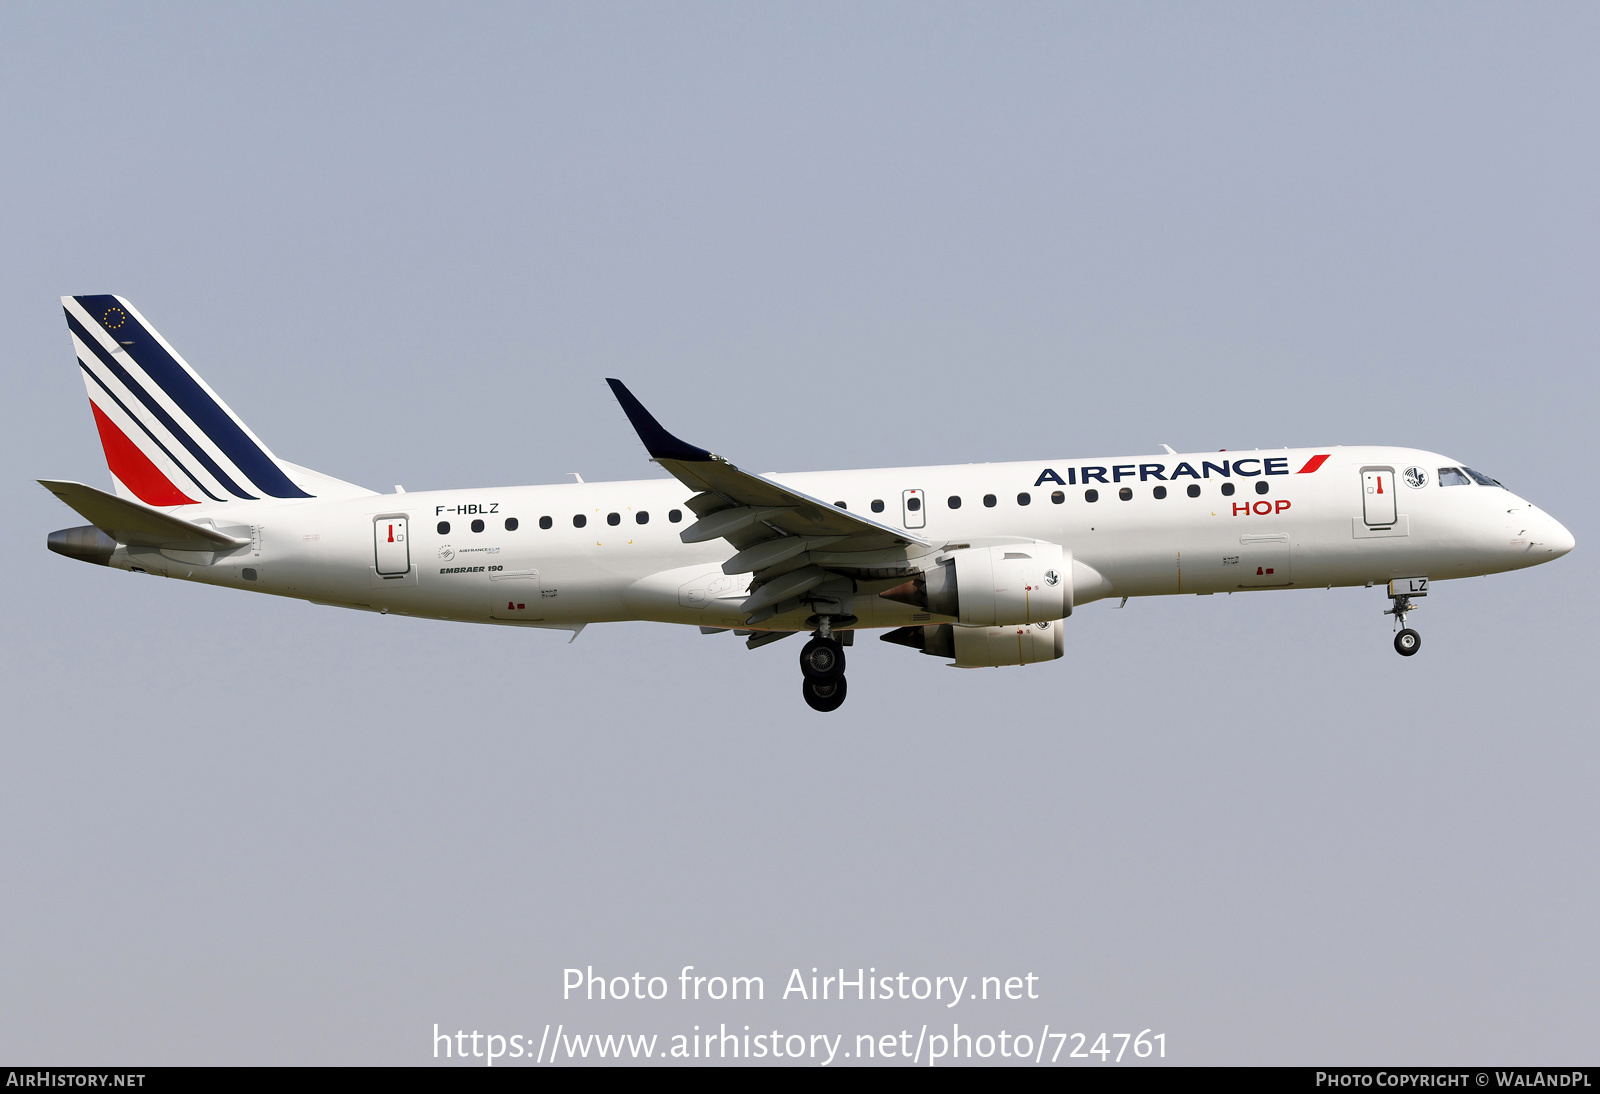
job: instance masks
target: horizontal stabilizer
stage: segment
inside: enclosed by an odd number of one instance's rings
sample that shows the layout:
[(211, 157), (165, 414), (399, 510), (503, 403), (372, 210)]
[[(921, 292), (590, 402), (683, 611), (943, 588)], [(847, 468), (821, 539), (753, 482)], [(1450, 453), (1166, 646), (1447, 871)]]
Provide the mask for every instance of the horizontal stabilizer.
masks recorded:
[(50, 480), (37, 480), (47, 489), (113, 539), (123, 544), (183, 551), (209, 551), (228, 550), (249, 545), (251, 541), (230, 536), (211, 528), (189, 522), (170, 514), (80, 483)]

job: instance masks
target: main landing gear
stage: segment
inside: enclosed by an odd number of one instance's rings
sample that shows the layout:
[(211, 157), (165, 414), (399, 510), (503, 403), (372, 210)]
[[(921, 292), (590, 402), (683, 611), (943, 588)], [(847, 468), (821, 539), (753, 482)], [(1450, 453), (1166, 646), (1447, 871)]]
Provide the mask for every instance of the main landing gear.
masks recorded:
[(1413, 604), (1413, 598), (1427, 595), (1428, 578), (1410, 578), (1390, 581), (1388, 591), (1394, 607), (1385, 611), (1385, 615), (1394, 615), (1401, 629), (1395, 634), (1394, 647), (1397, 653), (1407, 657), (1415, 655), (1420, 649), (1421, 641), (1419, 633), (1406, 625), (1406, 615), (1416, 609), (1420, 606)]
[(830, 712), (839, 708), (847, 697), (848, 687), (844, 674), (846, 662), (843, 646), (832, 634), (832, 618), (825, 615), (813, 617), (817, 624), (817, 630), (803, 648), (799, 659), (803, 677), (802, 691), (805, 702), (813, 709), (822, 712)]
[(848, 689), (847, 680), (842, 676), (831, 683), (823, 683), (807, 678), (802, 683), (803, 696), (807, 704), (813, 709), (820, 712), (832, 712), (840, 707), (847, 696)]

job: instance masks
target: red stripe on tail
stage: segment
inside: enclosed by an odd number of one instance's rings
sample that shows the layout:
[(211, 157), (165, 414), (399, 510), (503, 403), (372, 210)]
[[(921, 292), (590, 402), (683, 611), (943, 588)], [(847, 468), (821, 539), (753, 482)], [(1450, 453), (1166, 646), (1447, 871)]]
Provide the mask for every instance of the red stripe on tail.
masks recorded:
[(180, 491), (122, 431), (91, 400), (91, 407), (109, 468), (114, 476), (131, 490), (142, 501), (152, 506), (165, 507), (197, 503)]
[(1329, 457), (1330, 454), (1319, 454), (1311, 458), (1297, 473), (1301, 474), (1312, 473), (1318, 470)]

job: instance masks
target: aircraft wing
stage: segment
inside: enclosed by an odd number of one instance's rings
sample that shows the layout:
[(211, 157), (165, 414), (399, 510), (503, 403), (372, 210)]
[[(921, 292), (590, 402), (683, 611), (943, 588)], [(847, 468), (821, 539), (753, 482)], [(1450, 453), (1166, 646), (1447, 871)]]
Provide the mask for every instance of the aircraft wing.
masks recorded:
[(896, 546), (932, 547), (930, 542), (911, 532), (877, 522), (742, 470), (720, 456), (691, 445), (668, 433), (619, 380), (607, 380), (651, 457), (684, 484), (701, 492), (687, 504), (701, 519), (680, 534), (686, 544), (723, 537), (740, 550), (777, 536), (839, 537), (828, 545), (829, 553), (880, 550)]
[[(753, 595), (744, 603), (753, 623), (770, 616), (786, 602), (818, 588), (836, 574), (853, 570), (847, 555), (884, 552), (899, 548), (929, 549), (934, 545), (912, 532), (881, 523), (742, 470), (721, 457), (670, 435), (619, 380), (607, 380), (651, 458), (697, 494), (686, 503), (699, 519), (679, 535), (686, 544), (722, 538), (738, 551), (722, 568), (728, 574), (754, 572)], [(826, 550), (826, 566), (819, 566), (809, 552)]]
[(232, 537), (207, 527), (195, 524), (170, 514), (80, 483), (51, 480), (37, 480), (47, 489), (113, 539), (125, 544), (185, 551), (209, 551), (226, 550), (247, 545), (251, 540)]

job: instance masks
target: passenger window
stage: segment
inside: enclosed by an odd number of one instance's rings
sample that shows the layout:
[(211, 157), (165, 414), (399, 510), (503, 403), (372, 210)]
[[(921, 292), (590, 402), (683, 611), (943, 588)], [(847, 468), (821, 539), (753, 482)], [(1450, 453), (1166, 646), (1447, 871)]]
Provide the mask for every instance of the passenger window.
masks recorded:
[(997, 503), (996, 495), (990, 494), (986, 494), (983, 498), (983, 503), (985, 507), (994, 507)]
[(1020, 506), (1026, 506), (1031, 504), (1031, 495), (1025, 491), (1017, 495), (1017, 504)]
[(1092, 488), (1085, 491), (1084, 498), (1086, 502), (1093, 503), (1098, 501), (1099, 494), (1097, 490)]
[(437, 525), (436, 531), (440, 535), (448, 535), (451, 529), (451, 524), (447, 521), (440, 521)]
[(843, 500), (834, 502), (835, 507), (842, 509), (847, 509), (847, 505)]
[(884, 511), (884, 502), (880, 499), (875, 499), (870, 504), (871, 511), (875, 513), (880, 513)]
[(1187, 495), (1192, 498), (1196, 498), (1200, 496), (1201, 492), (1201, 487), (1197, 484), (1190, 484), (1187, 488)]
[(621, 521), (620, 513), (612, 512), (607, 515), (607, 524), (611, 526), (618, 526)]
[(475, 533), (481, 533), (485, 527), (484, 521), (480, 519), (476, 519), (471, 522), (471, 530)]
[(549, 530), (553, 525), (553, 519), (549, 516), (542, 516), (539, 520), (539, 527), (544, 530)]
[(1269, 489), (1269, 483), (1265, 480), (1260, 480), (1255, 483), (1254, 488), (1255, 492), (1259, 495), (1264, 495), (1268, 493)]
[(1054, 504), (1060, 504), (1064, 503), (1065, 495), (1063, 491), (1058, 490), (1051, 493), (1051, 502)]
[(1470, 479), (1458, 468), (1452, 467), (1438, 468), (1438, 482), (1440, 486), (1447, 486), (1470, 485)]
[(682, 518), (682, 512), (678, 509), (669, 510), (668, 517), (669, 522), (676, 523), (681, 522)]
[(515, 517), (507, 517), (504, 523), (506, 531), (516, 531), (519, 527), (519, 519)]
[(578, 514), (573, 517), (573, 524), (575, 528), (582, 528), (586, 526), (587, 520), (585, 514)]
[(1221, 486), (1221, 492), (1223, 496), (1232, 496), (1235, 492), (1235, 487), (1233, 483), (1229, 482), (1224, 482)]
[(955, 510), (961, 508), (962, 500), (959, 496), (950, 496), (947, 500), (947, 504), (950, 509)]
[(639, 511), (636, 515), (636, 523), (640, 525), (644, 525), (648, 523), (649, 519), (649, 513), (646, 511)]
[(906, 507), (909, 512), (916, 512), (921, 510), (922, 503), (920, 498), (914, 496), (906, 499)]
[(1119, 491), (1119, 496), (1120, 500), (1127, 501), (1132, 499), (1132, 490), (1128, 487), (1122, 487)]
[(1165, 499), (1167, 495), (1167, 487), (1158, 485), (1152, 489), (1153, 497), (1158, 500)]

